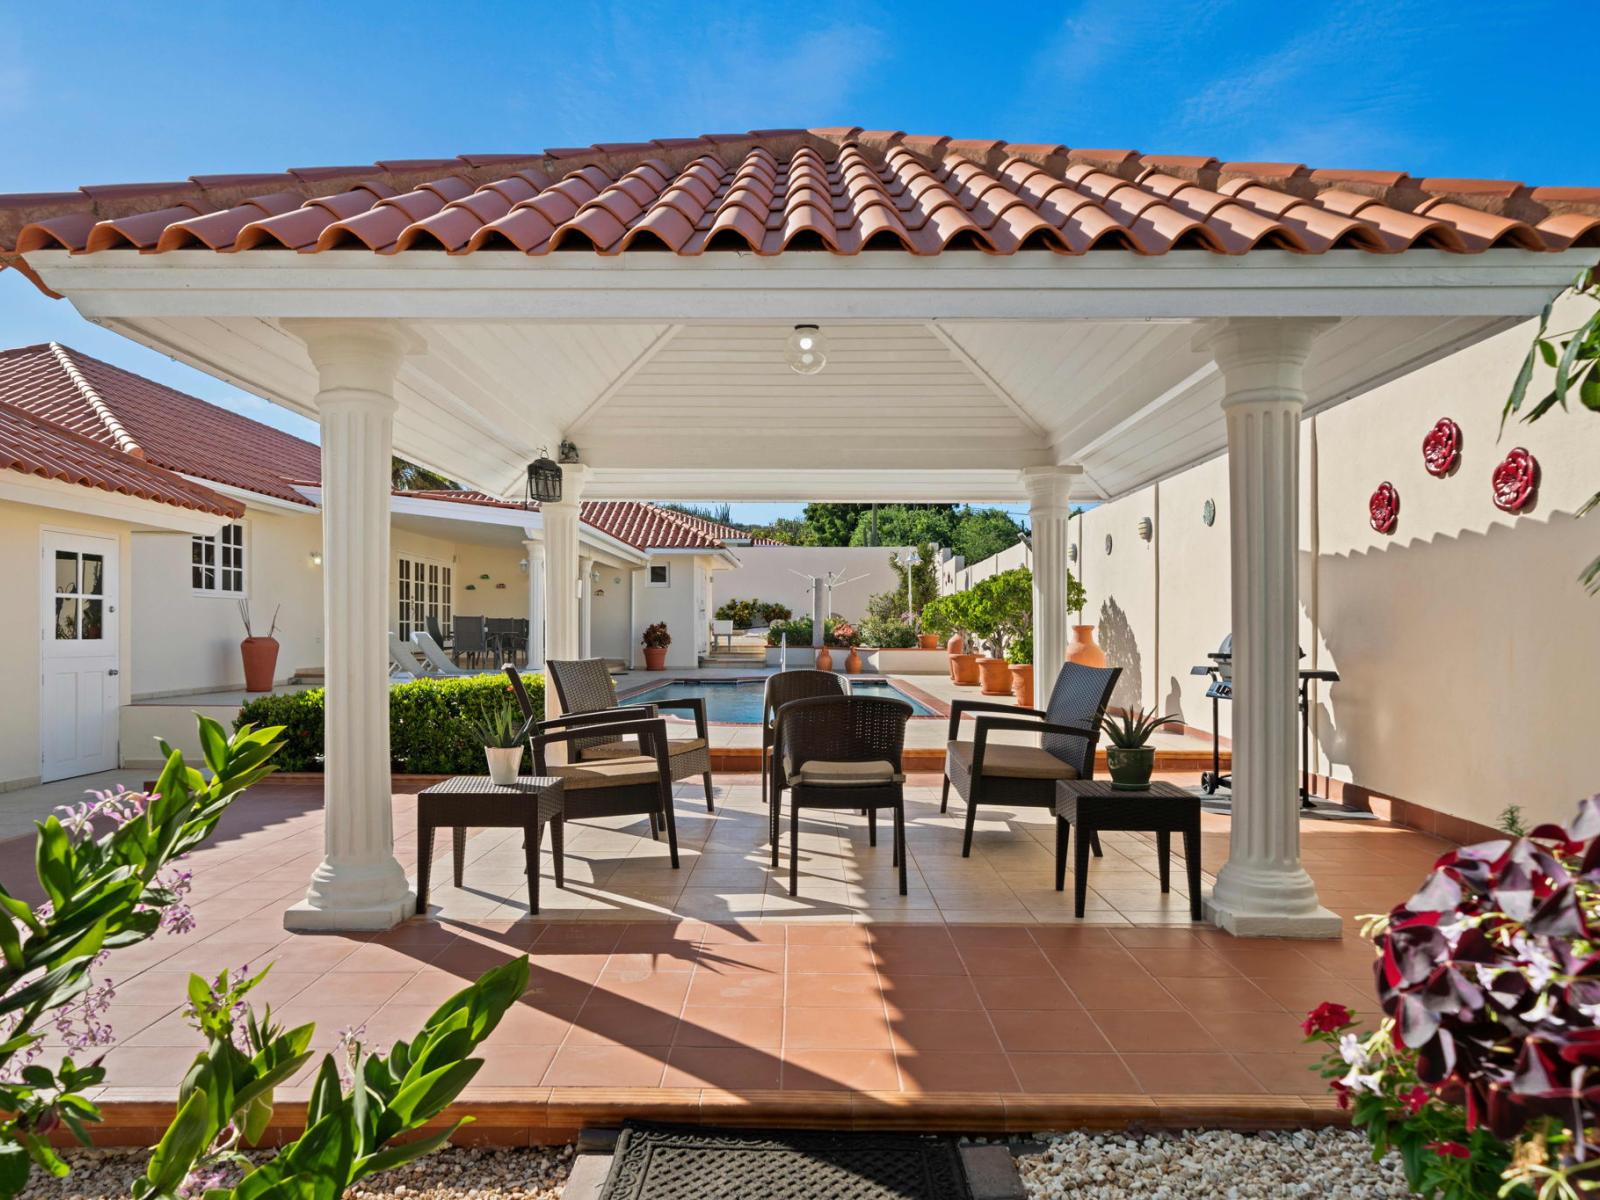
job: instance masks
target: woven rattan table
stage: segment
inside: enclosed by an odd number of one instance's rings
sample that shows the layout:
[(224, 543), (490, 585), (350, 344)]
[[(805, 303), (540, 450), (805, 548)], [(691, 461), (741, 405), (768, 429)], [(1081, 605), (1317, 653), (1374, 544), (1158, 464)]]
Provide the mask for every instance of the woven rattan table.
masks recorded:
[(435, 829), (451, 828), (454, 834), (453, 855), (454, 879), (457, 888), (462, 885), (467, 832), (469, 828), (523, 828), (531, 914), (539, 913), (539, 857), (544, 825), (551, 824), (556, 884), (564, 886), (564, 796), (562, 780), (553, 777), (521, 776), (514, 785), (496, 785), (486, 776), (456, 776), (422, 790), (417, 799), (418, 839), (417, 914), (426, 915)]
[(1108, 780), (1061, 780), (1056, 784), (1056, 891), (1064, 890), (1067, 843), (1072, 825), (1077, 826), (1074, 848), (1075, 916), (1084, 917), (1091, 836), (1102, 831), (1156, 832), (1161, 893), (1170, 892), (1170, 834), (1182, 834), (1192, 920), (1201, 920), (1200, 871), (1200, 798), (1173, 784), (1158, 781), (1150, 783), (1145, 791), (1116, 791)]

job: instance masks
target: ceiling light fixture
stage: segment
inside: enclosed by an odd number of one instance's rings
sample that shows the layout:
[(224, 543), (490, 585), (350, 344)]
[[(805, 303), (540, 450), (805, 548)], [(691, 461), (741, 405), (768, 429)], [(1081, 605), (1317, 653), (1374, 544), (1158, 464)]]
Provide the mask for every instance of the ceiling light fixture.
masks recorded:
[(786, 340), (785, 359), (792, 370), (802, 375), (814, 375), (825, 367), (827, 360), (824, 338), (818, 326), (814, 324), (797, 324)]

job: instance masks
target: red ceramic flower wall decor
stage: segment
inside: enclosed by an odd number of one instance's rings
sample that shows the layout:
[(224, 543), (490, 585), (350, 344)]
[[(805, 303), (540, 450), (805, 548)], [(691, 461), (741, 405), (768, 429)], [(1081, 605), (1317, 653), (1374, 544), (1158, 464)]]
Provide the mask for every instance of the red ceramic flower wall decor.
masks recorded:
[(1422, 449), (1426, 471), (1437, 477), (1445, 476), (1458, 462), (1461, 440), (1461, 429), (1451, 418), (1440, 418), (1424, 438)]
[(1385, 481), (1374, 491), (1369, 501), (1369, 517), (1372, 528), (1382, 534), (1392, 533), (1396, 524), (1399, 506), (1399, 495), (1392, 483)]
[(1492, 478), (1493, 499), (1496, 506), (1505, 512), (1518, 512), (1533, 500), (1537, 491), (1539, 471), (1537, 461), (1526, 449), (1519, 447), (1510, 451), (1494, 471)]

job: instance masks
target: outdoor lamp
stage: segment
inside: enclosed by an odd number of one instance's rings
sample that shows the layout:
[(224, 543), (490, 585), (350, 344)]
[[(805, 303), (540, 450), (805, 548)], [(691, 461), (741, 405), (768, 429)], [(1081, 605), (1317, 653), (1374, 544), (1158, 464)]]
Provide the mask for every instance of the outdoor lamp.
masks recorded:
[(547, 456), (545, 448), (541, 448), (541, 456), (527, 467), (527, 494), (524, 506), (531, 509), (536, 503), (557, 502), (561, 501), (563, 472), (561, 467)]
[(823, 336), (816, 324), (798, 324), (786, 339), (785, 358), (792, 370), (805, 376), (819, 373), (826, 365), (826, 352)]
[(313, 567), (321, 567), (323, 559), (320, 550), (314, 550), (310, 552), (310, 562)]

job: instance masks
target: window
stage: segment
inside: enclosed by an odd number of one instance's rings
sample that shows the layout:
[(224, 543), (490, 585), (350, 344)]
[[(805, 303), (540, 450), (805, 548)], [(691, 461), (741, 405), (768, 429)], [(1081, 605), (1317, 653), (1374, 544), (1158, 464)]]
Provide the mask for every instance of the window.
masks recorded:
[(100, 555), (57, 550), (55, 554), (54, 639), (58, 641), (103, 641), (103, 601), (104, 561)]
[(452, 618), (452, 568), (448, 565), (424, 560), (401, 557), (398, 561), (396, 586), (397, 608), (397, 635), (404, 641), (409, 641), (413, 631), (427, 631), (427, 620), (430, 616), (437, 621), (442, 632), (448, 635)]
[(191, 542), (191, 583), (194, 591), (211, 594), (242, 595), (245, 590), (245, 553), (244, 526), (238, 522), (223, 527), (218, 535), (194, 535)]
[(670, 564), (662, 563), (660, 564), (650, 564), (648, 568), (647, 585), (654, 587), (670, 587)]

